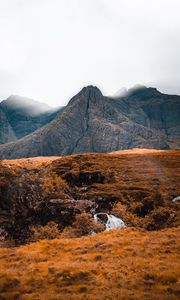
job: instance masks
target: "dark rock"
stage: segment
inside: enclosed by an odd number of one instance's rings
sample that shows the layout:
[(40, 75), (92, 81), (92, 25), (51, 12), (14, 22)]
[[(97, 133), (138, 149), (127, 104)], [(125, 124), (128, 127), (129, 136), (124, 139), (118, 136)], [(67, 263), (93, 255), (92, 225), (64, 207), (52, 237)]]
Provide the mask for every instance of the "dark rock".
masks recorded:
[(52, 122), (35, 131), (31, 134), (15, 142), (0, 146), (0, 158), (14, 158), (40, 156), (67, 155), (83, 152), (95, 152), (102, 153), (114, 151), (122, 149), (137, 148), (174, 149), (180, 147), (180, 96), (162, 94), (154, 88), (141, 87), (129, 90), (124, 97), (113, 99), (108, 97), (104, 97), (97, 87), (89, 86), (82, 89), (76, 96), (72, 98), (68, 104), (58, 115)]

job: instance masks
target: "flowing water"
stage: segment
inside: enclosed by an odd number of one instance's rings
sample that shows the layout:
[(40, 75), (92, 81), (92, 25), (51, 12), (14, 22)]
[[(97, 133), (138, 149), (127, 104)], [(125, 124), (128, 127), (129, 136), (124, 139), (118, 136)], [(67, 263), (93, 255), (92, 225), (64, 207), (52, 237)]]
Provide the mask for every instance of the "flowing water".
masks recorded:
[(94, 215), (94, 218), (96, 222), (99, 222), (105, 224), (105, 229), (106, 231), (116, 228), (125, 228), (126, 226), (124, 222), (120, 218), (113, 216), (115, 215), (103, 214), (106, 216), (106, 220), (102, 220), (102, 218), (100, 218), (101, 214), (99, 213), (98, 215), (98, 213)]
[(180, 201), (180, 196), (175, 197), (172, 201), (174, 202), (176, 202)]

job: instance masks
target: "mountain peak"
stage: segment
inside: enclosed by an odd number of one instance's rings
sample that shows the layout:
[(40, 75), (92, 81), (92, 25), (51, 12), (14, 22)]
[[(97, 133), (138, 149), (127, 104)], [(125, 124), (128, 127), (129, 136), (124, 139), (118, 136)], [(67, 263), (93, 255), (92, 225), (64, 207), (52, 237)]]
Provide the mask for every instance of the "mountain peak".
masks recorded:
[(83, 92), (81, 93), (87, 92), (91, 92), (96, 93), (102, 95), (101, 91), (100, 90), (97, 86), (89, 85), (87, 86), (86, 86), (83, 88), (82, 89), (80, 92), (80, 93)]
[(52, 111), (52, 108), (45, 103), (42, 103), (32, 99), (25, 97), (11, 94), (7, 99), (2, 101), (1, 104), (2, 107), (13, 110), (18, 110), (25, 114), (31, 115), (32, 116), (36, 116), (40, 114), (46, 113)]
[(143, 94), (145, 95), (149, 95), (154, 96), (158, 94), (158, 95), (161, 94), (156, 88), (152, 87), (147, 87), (143, 85), (138, 85), (140, 84), (136, 85), (132, 88), (131, 88), (127, 91), (127, 95), (125, 96), (138, 96)]
[(103, 96), (99, 88), (95, 86), (91, 85), (89, 85), (87, 86), (82, 88), (79, 93), (74, 96), (69, 102), (69, 104), (76, 103), (80, 101), (81, 100), (93, 100), (94, 102), (98, 102)]
[(143, 85), (138, 84), (129, 89), (123, 88), (122, 88), (119, 90), (112, 96), (109, 98), (115, 98), (128, 97), (132, 97), (136, 96), (140, 97), (159, 96), (161, 93), (156, 88), (152, 87), (147, 87)]

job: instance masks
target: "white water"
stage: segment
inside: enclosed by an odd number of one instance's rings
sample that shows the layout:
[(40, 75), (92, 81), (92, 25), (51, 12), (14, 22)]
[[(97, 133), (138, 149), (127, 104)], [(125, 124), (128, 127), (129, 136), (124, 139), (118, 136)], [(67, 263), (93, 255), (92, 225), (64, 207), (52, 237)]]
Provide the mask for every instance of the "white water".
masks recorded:
[(180, 196), (178, 196), (171, 201), (175, 202), (180, 201)]
[[(107, 219), (108, 219), (106, 223), (105, 222), (105, 227), (106, 229), (104, 230), (108, 231), (115, 228), (125, 228), (126, 226), (124, 222), (120, 218), (116, 217), (113, 215), (105, 214), (107, 215)], [(98, 216), (98, 214), (96, 214), (95, 213), (94, 218), (96, 222), (100, 222), (102, 223), (101, 219)]]
[(126, 226), (124, 222), (119, 218), (116, 217), (112, 215), (107, 215), (108, 219), (107, 223), (106, 224), (106, 230), (110, 230), (114, 228), (125, 228)]

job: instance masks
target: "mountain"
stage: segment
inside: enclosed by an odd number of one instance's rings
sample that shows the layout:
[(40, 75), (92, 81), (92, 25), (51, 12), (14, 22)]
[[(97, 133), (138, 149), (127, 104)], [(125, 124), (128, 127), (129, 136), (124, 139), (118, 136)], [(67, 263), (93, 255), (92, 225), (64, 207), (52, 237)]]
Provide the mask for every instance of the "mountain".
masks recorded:
[(27, 135), (31, 133), (44, 125), (48, 123), (56, 117), (57, 113), (57, 109), (54, 109), (43, 103), (40, 103), (31, 99), (14, 95), (12, 95), (0, 103), (0, 145), (9, 142), (14, 141)]
[(105, 97), (97, 87), (91, 86), (87, 86), (71, 99), (68, 104), (57, 116), (52, 122), (15, 142), (10, 143), (0, 146), (0, 158), (12, 158), (59, 155), (68, 155), (83, 152), (98, 152), (98, 153), (115, 151), (121, 149), (138, 148), (174, 149), (180, 147), (180, 96), (163, 94), (156, 89), (139, 86), (127, 91), (124, 96), (116, 98)]

